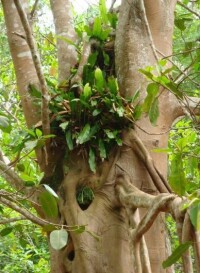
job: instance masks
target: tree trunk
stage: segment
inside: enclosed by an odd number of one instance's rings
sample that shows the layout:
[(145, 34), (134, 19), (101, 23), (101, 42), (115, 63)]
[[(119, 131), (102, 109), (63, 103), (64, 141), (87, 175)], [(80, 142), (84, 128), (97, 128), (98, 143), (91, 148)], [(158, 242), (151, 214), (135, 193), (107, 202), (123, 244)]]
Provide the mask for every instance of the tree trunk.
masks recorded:
[[(86, 226), (86, 231), (80, 234), (70, 230), (70, 239), (68, 244), (62, 251), (56, 251), (50, 248), (51, 252), (51, 273), (138, 273), (161, 273), (166, 272), (162, 267), (162, 261), (166, 259), (165, 232), (164, 215), (159, 216), (143, 240), (143, 248), (140, 253), (145, 249), (145, 239), (150, 256), (151, 272), (145, 262), (140, 272), (137, 271), (130, 233), (130, 221), (127, 210), (122, 206), (115, 191), (117, 177), (127, 175), (134, 186), (145, 192), (155, 195), (159, 193), (153, 182), (144, 162), (138, 156), (128, 144), (131, 136), (130, 132), (124, 132), (123, 147), (113, 150), (109, 158), (99, 165), (95, 174), (91, 172), (85, 159), (80, 153), (73, 152), (65, 164), (70, 170), (64, 174), (64, 178), (59, 189), (61, 200), (59, 206), (62, 224), (70, 226)], [(132, 96), (136, 90), (140, 89), (140, 99), (144, 99), (147, 82), (146, 78), (139, 73), (137, 69), (155, 65), (160, 51), (165, 56), (170, 55), (172, 51), (173, 16), (176, 0), (165, 1), (161, 0), (123, 0), (121, 5), (115, 45), (116, 71), (121, 94), (125, 96)], [(9, 0), (4, 0), (3, 4), (8, 32), (9, 42), (17, 76), (18, 86), (28, 126), (34, 125), (38, 118), (28, 96), (27, 86), (29, 83), (38, 84), (38, 81), (28, 47), (25, 41), (17, 35), (12, 34), (13, 31), (24, 33), (13, 3)], [(145, 115), (137, 122), (134, 129), (153, 158), (155, 166), (163, 176), (167, 177), (167, 155), (153, 152), (154, 148), (166, 148), (168, 144), (168, 135), (170, 127), (176, 116), (175, 109), (175, 97), (166, 90), (161, 90), (159, 101), (160, 114), (156, 127), (152, 126)], [(70, 67), (75, 65), (76, 55), (74, 50), (68, 45), (64, 45), (63, 41), (58, 40), (58, 46), (59, 80), (63, 80), (69, 75)], [(51, 4), (55, 21), (57, 34), (75, 40), (74, 31), (67, 34), (69, 26), (62, 24), (59, 18), (64, 21), (65, 13), (59, 14), (58, 1), (51, 0)], [(81, 208), (76, 201), (76, 191), (82, 186), (90, 186), (94, 192), (94, 199), (88, 208)], [(68, 9), (68, 1), (64, 1), (64, 12)], [(145, 209), (140, 209), (140, 218), (145, 214)], [(29, 107), (34, 115), (30, 115)], [(71, 19), (70, 14), (67, 18)]]

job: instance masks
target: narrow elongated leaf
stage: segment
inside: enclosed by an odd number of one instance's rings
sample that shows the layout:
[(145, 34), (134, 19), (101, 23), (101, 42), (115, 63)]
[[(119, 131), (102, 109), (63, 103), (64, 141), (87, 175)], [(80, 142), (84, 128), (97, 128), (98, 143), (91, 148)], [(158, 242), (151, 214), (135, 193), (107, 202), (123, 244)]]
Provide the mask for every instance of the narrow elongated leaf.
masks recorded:
[(66, 133), (65, 137), (66, 135), (66, 138), (67, 144), (70, 151), (73, 150), (73, 142), (71, 132), (69, 129)]
[(108, 87), (112, 94), (116, 95), (118, 92), (118, 87), (117, 80), (112, 76), (113, 77), (109, 77), (108, 80)]
[(62, 229), (63, 230), (55, 230), (50, 233), (50, 243), (53, 249), (54, 248), (55, 250), (59, 250), (66, 246), (68, 241), (68, 232), (66, 230)]
[(100, 68), (97, 68), (95, 71), (95, 84), (97, 88), (98, 91), (102, 92), (102, 91), (104, 87), (104, 79), (103, 74)]
[(102, 139), (100, 139), (99, 142), (99, 147), (100, 157), (103, 159), (107, 157), (106, 149), (104, 143)]
[(93, 36), (100, 38), (101, 38), (102, 27), (101, 23), (101, 19), (98, 17), (96, 17), (94, 21), (93, 30), (93, 34), (92, 32)]
[(191, 221), (197, 232), (198, 231), (199, 233), (200, 229), (200, 203), (199, 203), (195, 205), (190, 209), (190, 213), (189, 213)]
[(96, 172), (96, 165), (95, 154), (92, 148), (90, 148), (89, 153), (89, 158), (88, 162), (89, 162), (90, 169), (92, 172)]
[(49, 218), (56, 218), (58, 215), (58, 209), (57, 202), (54, 196), (50, 193), (46, 191), (45, 191), (41, 193), (39, 197), (39, 201), (41, 205), (45, 215)]
[(100, 0), (99, 3), (99, 7), (100, 13), (102, 20), (102, 22), (106, 25), (108, 22), (107, 10), (106, 5), (106, 1), (104, 0)]
[(87, 123), (82, 130), (79, 135), (76, 141), (78, 145), (79, 144), (82, 144), (90, 139), (88, 138), (90, 134), (90, 125)]
[(150, 108), (149, 114), (149, 118), (152, 124), (155, 126), (159, 115), (158, 99), (159, 98), (155, 98), (155, 99), (152, 104)]
[(90, 86), (88, 82), (84, 87), (83, 92), (84, 97), (85, 99), (89, 99), (91, 97), (92, 91)]
[(189, 248), (192, 243), (191, 242), (188, 242), (184, 243), (178, 246), (168, 258), (168, 259), (163, 262), (162, 264), (163, 268), (166, 268), (170, 266), (175, 263), (175, 262), (179, 260), (179, 259), (185, 251)]

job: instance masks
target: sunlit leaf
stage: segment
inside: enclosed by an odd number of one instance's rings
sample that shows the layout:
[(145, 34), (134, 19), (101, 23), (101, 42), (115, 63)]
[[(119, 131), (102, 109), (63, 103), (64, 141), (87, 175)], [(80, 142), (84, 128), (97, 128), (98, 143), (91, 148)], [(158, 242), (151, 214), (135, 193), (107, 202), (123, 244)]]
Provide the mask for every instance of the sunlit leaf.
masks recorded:
[(48, 192), (56, 198), (59, 199), (59, 196), (57, 194), (50, 186), (46, 184), (42, 184)]
[(106, 1), (104, 0), (100, 0), (99, 3), (99, 7), (100, 13), (102, 20), (102, 22), (106, 25), (108, 23), (107, 10), (106, 5)]

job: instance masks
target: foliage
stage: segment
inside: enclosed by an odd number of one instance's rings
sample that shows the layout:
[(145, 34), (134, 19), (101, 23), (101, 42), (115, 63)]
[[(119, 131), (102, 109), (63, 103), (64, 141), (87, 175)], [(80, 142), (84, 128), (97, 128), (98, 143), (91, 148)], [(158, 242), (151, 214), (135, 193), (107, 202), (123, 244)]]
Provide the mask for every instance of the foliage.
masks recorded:
[[(55, 40), (55, 36), (52, 29), (48, 26), (39, 31), (41, 24), (37, 22), (34, 26), (34, 33), (37, 38), (38, 46), (51, 96), (50, 106), (52, 135), (43, 137), (40, 126), (27, 130), (25, 124), (19, 97), (16, 92), (16, 86), (13, 65), (9, 53), (2, 11), (0, 9), (0, 24), (1, 28), (0, 47), (0, 62), (1, 68), (0, 91), (0, 126), (1, 148), (4, 154), (13, 164), (16, 171), (28, 186), (38, 185), (43, 174), (39, 172), (35, 159), (35, 148), (43, 147), (46, 139), (59, 134), (65, 139), (69, 152), (80, 150), (87, 155), (90, 168), (95, 173), (97, 162), (108, 158), (110, 151), (117, 145), (122, 145), (122, 131), (132, 126), (134, 122), (143, 113), (147, 114), (151, 122), (155, 127), (159, 115), (158, 98), (160, 94), (160, 86), (164, 87), (174, 94), (180, 100), (189, 95), (200, 97), (200, 80), (198, 76), (200, 71), (199, 22), (195, 16), (182, 7), (177, 6), (175, 23), (174, 42), (174, 55), (167, 60), (173, 60), (172, 67), (169, 67), (165, 59), (158, 62), (157, 67), (149, 67), (139, 70), (150, 80), (147, 89), (147, 95), (143, 103), (138, 104), (139, 91), (131, 98), (124, 98), (120, 96), (114, 69), (114, 55), (107, 50), (107, 44), (113, 41), (113, 36), (117, 23), (117, 14), (108, 13), (105, 7), (105, 1), (101, 0), (100, 5), (100, 10), (91, 8), (86, 15), (77, 16), (75, 20), (76, 30), (80, 40), (79, 44), (75, 46), (81, 58), (83, 31), (87, 34), (88, 42), (92, 44), (92, 50), (87, 63), (84, 68), (82, 82), (71, 84), (77, 71), (75, 66), (72, 70), (71, 77), (57, 87), (57, 71)], [(200, 156), (199, 139), (199, 120), (193, 119), (183, 119), (174, 125), (170, 134), (170, 140), (167, 149), (158, 152), (168, 152), (169, 158), (169, 180), (172, 188), (179, 196), (187, 196), (189, 201), (183, 209), (190, 207), (190, 217), (193, 225), (199, 230), (199, 220), (200, 202), (199, 191), (200, 185), (199, 160)], [(49, 266), (48, 262), (49, 256), (47, 251), (45, 238), (35, 226), (20, 222), (5, 225), (0, 231), (1, 243), (1, 253), (0, 272), (48, 272)], [(57, 201), (53, 192), (45, 187), (46, 191), (40, 197), (42, 208), (47, 216), (54, 217), (58, 214)], [(77, 190), (77, 200), (80, 206), (88, 206), (94, 198), (94, 194), (91, 188), (84, 187)], [(40, 91), (33, 86), (29, 86), (30, 95), (35, 98), (36, 103), (40, 103), (41, 96)], [(1, 218), (8, 218), (17, 215), (7, 211), (4, 207), (0, 207)], [(62, 230), (54, 230), (54, 234), (64, 240), (65, 246), (67, 239), (66, 233), (62, 236)], [(0, 187), (9, 191), (13, 191), (4, 180), (0, 180)], [(179, 247), (177, 236), (173, 247), (178, 249), (178, 258), (183, 250), (183, 246)], [(55, 248), (62, 248), (63, 241), (55, 239), (58, 244)], [(77, 232), (84, 232), (85, 226), (77, 227)], [(176, 251), (171, 258), (171, 263), (175, 262)], [(52, 201), (50, 208), (46, 202), (49, 197)], [(184, 0), (183, 3), (190, 6), (190, 1)], [(196, 0), (195, 6), (199, 7), (200, 2)], [(42, 5), (44, 12), (49, 6)], [(163, 266), (169, 265), (169, 259)], [(91, 25), (91, 17), (95, 18)], [(169, 229), (175, 228), (171, 224)], [(81, 93), (76, 91), (82, 89)]]

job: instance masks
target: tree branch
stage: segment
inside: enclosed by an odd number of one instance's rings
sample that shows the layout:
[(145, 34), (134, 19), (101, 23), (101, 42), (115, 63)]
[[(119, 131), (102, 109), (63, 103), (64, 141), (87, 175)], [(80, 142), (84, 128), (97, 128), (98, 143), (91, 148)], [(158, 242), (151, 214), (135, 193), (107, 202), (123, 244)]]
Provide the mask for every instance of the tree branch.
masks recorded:
[[(43, 134), (45, 135), (49, 135), (50, 133), (50, 125), (49, 114), (49, 110), (48, 106), (50, 97), (49, 96), (47, 87), (44, 75), (43, 76), (42, 68), (39, 55), (37, 49), (35, 42), (33, 38), (32, 32), (25, 12), (21, 5), (20, 0), (14, 0), (19, 15), (26, 34), (26, 40), (29, 46), (34, 64), (36, 71), (40, 84), (42, 95), (42, 120)], [(48, 147), (48, 145), (50, 140), (48, 139), (46, 142)]]
[(187, 6), (182, 3), (181, 1), (177, 1), (178, 5), (182, 6), (182, 7), (190, 12), (196, 16), (200, 19), (200, 14), (196, 12)]
[(24, 216), (20, 216), (22, 217), (17, 217), (13, 218), (0, 220), (0, 224), (4, 225), (5, 224), (16, 222), (17, 221), (26, 220), (28, 219)]
[(134, 150), (140, 158), (144, 163), (151, 177), (156, 188), (161, 192), (172, 192), (167, 182), (164, 178), (159, 172), (156, 168), (153, 163), (153, 161), (148, 151), (140, 139), (132, 129), (128, 134), (128, 136), (127, 138), (125, 134), (125, 139), (124, 144), (132, 148), (133, 152)]
[(21, 190), (25, 188), (25, 184), (23, 180), (12, 170), (12, 167), (6, 165), (4, 162), (0, 161), (0, 171), (1, 169), (0, 176), (1, 176), (12, 186), (17, 190), (21, 191)]

